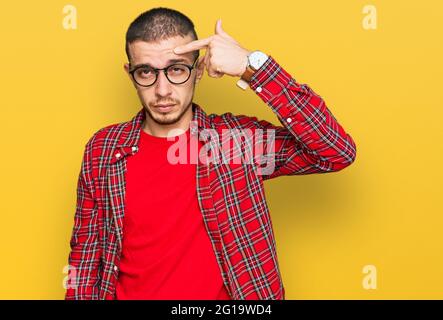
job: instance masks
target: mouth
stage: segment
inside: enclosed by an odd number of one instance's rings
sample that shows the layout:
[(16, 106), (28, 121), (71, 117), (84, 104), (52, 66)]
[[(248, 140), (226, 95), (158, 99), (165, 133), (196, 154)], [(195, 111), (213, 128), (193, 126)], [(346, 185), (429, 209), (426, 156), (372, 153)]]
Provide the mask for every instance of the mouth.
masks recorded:
[(162, 105), (155, 105), (154, 108), (163, 113), (170, 112), (168, 111), (172, 110), (175, 105), (176, 104), (166, 104)]

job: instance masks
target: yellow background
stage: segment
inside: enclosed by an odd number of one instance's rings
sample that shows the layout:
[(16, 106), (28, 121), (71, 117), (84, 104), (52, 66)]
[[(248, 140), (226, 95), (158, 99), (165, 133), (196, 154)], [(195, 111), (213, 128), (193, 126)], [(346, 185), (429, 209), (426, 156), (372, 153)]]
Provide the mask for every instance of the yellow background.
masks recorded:
[[(353, 165), (338, 173), (279, 178), (266, 182), (266, 191), (276, 237), (280, 265), (288, 299), (376, 299), (443, 299), (443, 225), (441, 195), (442, 167), (442, 107), (443, 5), (441, 1), (319, 1), (79, 1), (10, 1), (1, 5), (0, 24), (2, 49), (0, 53), (1, 73), (1, 156), (0, 299), (63, 299), (65, 291), (62, 286), (74, 216), (77, 180), (84, 145), (94, 132), (106, 125), (129, 120), (140, 108), (138, 97), (123, 70), (125, 32), (130, 22), (141, 12), (156, 6), (166, 6), (182, 11), (193, 20), (200, 39), (213, 34), (216, 18), (222, 18), (224, 30), (249, 50), (259, 49), (270, 54), (299, 82), (308, 84), (324, 98), (329, 108), (357, 144), (357, 159)], [(209, 78), (206, 73), (193, 99), (211, 113), (231, 112), (254, 116), (278, 123), (270, 108), (252, 91), (243, 92), (235, 84), (236, 79), (226, 76), (220, 79)], [(376, 31), (362, 29), (363, 7), (369, 3), (377, 7), (378, 23)], [(62, 8), (67, 4), (77, 6), (78, 30), (64, 30)], [(364, 265), (374, 265), (377, 269), (377, 289), (367, 290), (362, 287)]]

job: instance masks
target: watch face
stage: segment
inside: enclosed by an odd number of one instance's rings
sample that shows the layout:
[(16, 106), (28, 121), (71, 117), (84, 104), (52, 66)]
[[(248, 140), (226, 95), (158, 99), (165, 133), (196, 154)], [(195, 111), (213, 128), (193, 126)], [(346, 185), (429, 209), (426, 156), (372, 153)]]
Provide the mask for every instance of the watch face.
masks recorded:
[(249, 62), (252, 68), (256, 70), (258, 70), (265, 62), (268, 58), (268, 56), (264, 53), (260, 51), (253, 51), (249, 56)]

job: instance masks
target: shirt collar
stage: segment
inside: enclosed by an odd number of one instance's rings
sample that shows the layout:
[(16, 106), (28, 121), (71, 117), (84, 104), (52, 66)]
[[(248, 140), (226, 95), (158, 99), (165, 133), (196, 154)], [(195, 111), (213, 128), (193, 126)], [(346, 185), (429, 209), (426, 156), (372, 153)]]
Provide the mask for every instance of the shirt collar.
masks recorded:
[[(140, 131), (142, 128), (142, 124), (145, 119), (146, 115), (143, 107), (131, 120), (125, 123), (123, 127), (117, 143), (117, 148), (122, 148), (128, 147), (130, 148), (138, 146), (140, 135)], [(192, 121), (198, 125), (198, 129), (205, 129), (210, 128), (210, 119), (201, 107), (196, 103), (192, 102), (193, 113), (193, 117)]]

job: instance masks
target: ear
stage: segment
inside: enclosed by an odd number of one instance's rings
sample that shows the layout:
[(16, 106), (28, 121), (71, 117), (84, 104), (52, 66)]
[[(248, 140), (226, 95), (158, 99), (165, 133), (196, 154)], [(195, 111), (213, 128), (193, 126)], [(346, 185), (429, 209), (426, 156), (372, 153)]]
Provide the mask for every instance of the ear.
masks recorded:
[(197, 62), (196, 72), (197, 70), (196, 81), (196, 82), (200, 81), (203, 76), (205, 68), (205, 62), (204, 64), (205, 56), (200, 56)]
[(125, 63), (124, 65), (124, 69), (127, 74), (127, 75), (131, 77), (129, 73), (129, 63)]
[(133, 79), (130, 73), (129, 72), (129, 63), (125, 63), (124, 65), (124, 69), (126, 73), (129, 77), (131, 81), (135, 88), (137, 88), (136, 84), (135, 84)]

